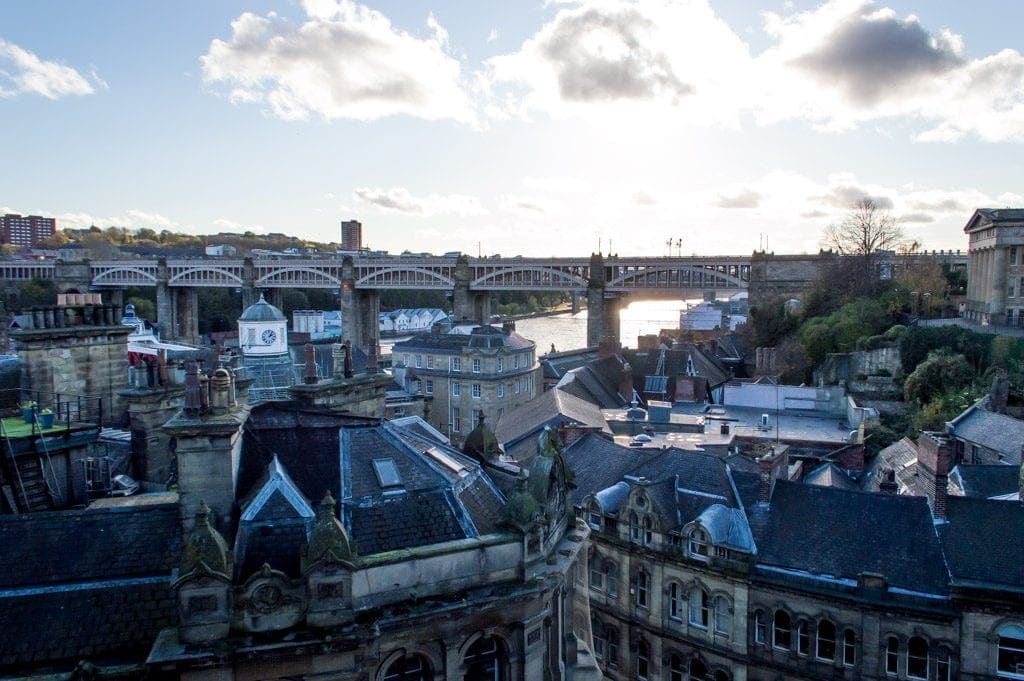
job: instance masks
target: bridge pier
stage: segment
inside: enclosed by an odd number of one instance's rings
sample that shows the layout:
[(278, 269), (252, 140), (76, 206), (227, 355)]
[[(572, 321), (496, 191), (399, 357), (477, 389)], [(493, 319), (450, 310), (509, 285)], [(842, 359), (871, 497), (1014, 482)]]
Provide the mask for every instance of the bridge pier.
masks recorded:
[(198, 291), (194, 288), (180, 288), (172, 290), (174, 302), (174, 314), (176, 334), (175, 339), (195, 345), (199, 343), (198, 320)]
[(368, 353), (371, 346), (379, 349), (379, 321), (380, 301), (379, 294), (376, 290), (356, 291), (355, 286), (355, 277), (351, 256), (345, 256), (342, 267), (342, 282), (340, 290), (339, 303), (342, 325), (342, 341), (346, 341)]
[(172, 293), (168, 283), (169, 276), (166, 259), (160, 258), (157, 265), (156, 298), (157, 328), (159, 336), (162, 340), (170, 340), (174, 334)]
[(571, 294), (571, 311), (573, 315), (580, 313), (581, 306), (580, 304), (581, 300), (580, 293), (574, 290), (570, 292)]
[(264, 289), (264, 297), (267, 302), (283, 311), (283, 289), (278, 288)]
[(619, 311), (621, 303), (620, 297), (613, 293), (606, 292), (606, 272), (602, 256), (598, 254), (592, 254), (590, 264), (590, 279), (588, 283), (587, 298), (588, 313), (587, 326), (587, 347), (597, 347), (605, 336), (612, 336), (619, 342), (620, 328)]
[(243, 260), (242, 271), (242, 283), (241, 287), (242, 307), (243, 311), (252, 305), (258, 302), (259, 296), (255, 286), (255, 268), (252, 257), (248, 257)]
[(466, 255), (462, 255), (458, 258), (454, 271), (453, 307), (452, 316), (455, 322), (475, 322), (480, 324), (487, 323), (490, 319), (492, 312), (492, 300), (490, 292), (475, 292), (470, 290), (470, 284), (472, 276)]

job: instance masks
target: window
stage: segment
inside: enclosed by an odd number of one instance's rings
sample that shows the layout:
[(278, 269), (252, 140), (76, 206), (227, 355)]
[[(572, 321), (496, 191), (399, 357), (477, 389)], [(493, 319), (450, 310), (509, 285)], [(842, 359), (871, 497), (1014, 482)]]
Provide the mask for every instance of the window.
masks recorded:
[(682, 658), (679, 655), (672, 653), (669, 658), (669, 681), (686, 681), (686, 668)]
[(256, 330), (253, 328), (249, 328), (247, 331), (247, 344), (250, 346), (254, 346), (256, 343)]
[(694, 681), (707, 679), (708, 675), (708, 670), (706, 665), (698, 659), (692, 659), (689, 666), (690, 678)]
[(400, 474), (393, 458), (372, 459), (372, 464), (379, 483), (382, 488), (394, 487), (401, 486), (402, 483)]
[(434, 367), (434, 359), (435, 359), (433, 355), (427, 355), (426, 360), (427, 368), (429, 369), (433, 369)]
[(690, 592), (689, 605), (689, 623), (694, 626), (704, 629), (708, 628), (709, 614), (708, 597), (706, 592), (702, 588), (696, 587)]
[(519, 367), (519, 356), (517, 355), (513, 355), (513, 369), (518, 369)]
[(499, 398), (503, 398), (504, 396), (504, 384), (498, 384), (497, 389), (497, 397)]
[(719, 670), (714, 673), (714, 681), (731, 681), (731, 678), (728, 672)]
[(646, 572), (639, 570), (636, 576), (635, 603), (637, 607), (643, 608), (647, 608), (649, 604), (649, 578)]
[(755, 622), (754, 637), (755, 643), (761, 644), (765, 644), (767, 637), (767, 625), (764, 611), (759, 610), (755, 612), (754, 621)]
[(401, 657), (390, 665), (382, 678), (385, 681), (426, 681), (434, 676), (429, 671), (428, 666), (422, 656), (413, 654)]
[(434, 381), (428, 378), (425, 382), (425, 395), (432, 395), (434, 388)]
[(461, 358), (457, 357), (452, 357), (450, 363), (450, 371), (456, 372), (461, 371)]
[(650, 658), (650, 653), (649, 646), (645, 640), (639, 640), (637, 648), (636, 673), (638, 680), (645, 681), (649, 678)]
[(797, 653), (801, 656), (808, 656), (810, 648), (810, 638), (806, 623), (802, 621), (797, 623), (796, 629), (797, 639)]
[(1017, 265), (1017, 247), (1010, 247), (1010, 265)]
[(723, 596), (718, 596), (715, 600), (715, 633), (727, 636), (731, 634), (732, 617), (728, 600)]
[(600, 592), (603, 591), (604, 586), (604, 574), (601, 568), (601, 564), (599, 560), (595, 558), (592, 562), (590, 568), (590, 589)]
[(1016, 286), (1016, 279), (1011, 279), (1008, 284), (1007, 291), (1007, 297), (1012, 298), (1016, 297), (1015, 284)]
[(453, 407), (452, 410), (451, 427), (453, 432), (460, 432), (461, 424), (460, 413), (460, 409), (457, 407)]
[(482, 411), (478, 409), (473, 409), (471, 417), (472, 419), (471, 424), (475, 428), (478, 423), (479, 425), (482, 415)]
[(617, 568), (615, 563), (609, 560), (605, 565), (605, 580), (607, 593), (609, 597), (614, 598), (617, 596), (617, 589), (618, 585), (617, 576)]
[(885, 659), (885, 668), (886, 674), (894, 676), (898, 675), (899, 645), (898, 639), (894, 637), (889, 637), (887, 641)]
[(650, 516), (644, 515), (642, 522), (642, 543), (645, 545), (650, 545), (653, 540), (653, 522)]
[(588, 523), (592, 529), (599, 530), (602, 528), (602, 522), (603, 514), (599, 507), (595, 505), (590, 508), (588, 515)]
[(520, 392), (520, 382), (521, 381), (517, 380), (514, 383), (514, 394), (519, 394)]
[(948, 650), (944, 648), (940, 648), (937, 652), (936, 657), (936, 677), (937, 681), (951, 681), (951, 665), (950, 654)]
[(415, 364), (416, 368), (422, 368), (422, 355), (417, 354), (416, 356), (415, 354)]
[(404, 355), (404, 360), (403, 364), (407, 367), (411, 366), (411, 357), (408, 353)]
[(594, 655), (596, 660), (600, 662), (604, 659), (606, 647), (605, 632), (604, 625), (599, 622), (596, 618), (592, 618), (592, 627), (594, 647)]
[(454, 381), (451, 385), (451, 392), (453, 397), (457, 397), (460, 396), (461, 389), (461, 385)]
[(507, 662), (507, 654), (504, 646), (498, 638), (491, 636), (484, 636), (473, 643), (466, 652), (463, 664), (465, 679), (503, 681), (506, 677), (505, 669)]
[(605, 629), (606, 650), (607, 654), (606, 660), (609, 667), (616, 667), (618, 663), (619, 632), (616, 628), (609, 625)]
[(924, 638), (915, 636), (909, 640), (907, 650), (907, 674), (908, 678), (927, 679), (928, 677), (929, 655), (928, 644)]
[(481, 397), (481, 385), (478, 383), (473, 383), (471, 386), (471, 391), (472, 397), (477, 399)]
[(472, 361), (472, 369), (473, 373), (481, 373), (481, 360), (478, 358), (474, 358)]
[(834, 624), (827, 620), (821, 620), (818, 624), (816, 640), (816, 658), (821, 660), (834, 661), (836, 652), (836, 628)]
[(851, 629), (846, 629), (844, 632), (843, 645), (843, 664), (846, 666), (854, 666), (856, 663), (856, 633)]
[(998, 676), (1002, 678), (1024, 679), (1024, 626), (1009, 624), (1000, 628), (998, 632), (997, 667)]
[(631, 542), (636, 543), (640, 543), (641, 537), (641, 531), (639, 517), (635, 512), (630, 512), (629, 519), (629, 537)]
[(669, 584), (668, 595), (668, 617), (672, 620), (681, 621), (682, 617), (682, 599), (681, 588), (678, 583), (673, 582)]
[(790, 649), (791, 645), (791, 618), (787, 612), (780, 610), (776, 610), (773, 617), (773, 646), (782, 649)]
[(708, 556), (708, 539), (706, 534), (701, 529), (695, 529), (690, 532), (689, 537), (688, 548), (690, 556), (702, 560), (706, 560)]
[(497, 361), (497, 372), (503, 372), (504, 370), (504, 359), (502, 358), (498, 358)]

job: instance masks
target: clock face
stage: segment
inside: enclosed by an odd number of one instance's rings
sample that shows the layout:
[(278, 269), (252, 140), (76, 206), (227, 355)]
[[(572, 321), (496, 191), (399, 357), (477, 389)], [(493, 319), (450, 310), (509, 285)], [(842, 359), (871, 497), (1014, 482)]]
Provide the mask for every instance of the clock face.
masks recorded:
[(275, 331), (270, 329), (264, 330), (261, 335), (261, 339), (263, 343), (269, 345), (275, 342), (277, 335)]

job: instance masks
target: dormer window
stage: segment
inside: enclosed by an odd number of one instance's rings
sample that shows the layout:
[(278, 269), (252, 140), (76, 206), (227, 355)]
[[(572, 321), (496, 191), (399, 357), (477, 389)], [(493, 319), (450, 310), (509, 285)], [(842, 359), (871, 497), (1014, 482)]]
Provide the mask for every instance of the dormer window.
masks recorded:
[(709, 554), (708, 549), (709, 543), (708, 536), (702, 529), (694, 529), (689, 533), (688, 550), (690, 556), (702, 560), (707, 560)]
[(588, 515), (588, 523), (591, 528), (595, 530), (602, 530), (602, 522), (603, 514), (598, 506), (595, 505), (590, 508)]

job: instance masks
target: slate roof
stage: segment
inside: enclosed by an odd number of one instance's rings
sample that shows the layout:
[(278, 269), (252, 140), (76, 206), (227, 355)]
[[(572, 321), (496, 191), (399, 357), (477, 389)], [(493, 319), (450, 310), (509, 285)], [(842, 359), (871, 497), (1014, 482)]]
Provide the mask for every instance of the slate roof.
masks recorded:
[(560, 378), (573, 369), (580, 367), (597, 358), (597, 350), (589, 348), (562, 352), (550, 353), (543, 356), (540, 360), (544, 373), (544, 378)]
[(577, 502), (614, 484), (639, 465), (660, 451), (641, 448), (632, 449), (620, 446), (596, 434), (587, 433), (564, 449), (565, 460), (574, 472), (577, 488), (574, 497)]
[(417, 334), (406, 340), (394, 344), (393, 353), (412, 353), (418, 351), (427, 351), (439, 354), (461, 354), (464, 348), (479, 350), (489, 349), (494, 350), (505, 349), (513, 351), (531, 349), (535, 344), (514, 331), (507, 333), (502, 329), (489, 325), (482, 325), (472, 329), (470, 333), (437, 333), (425, 332)]
[[(778, 480), (769, 505), (749, 503), (746, 510), (758, 549), (757, 565), (778, 568), (823, 577), (855, 581), (860, 572), (880, 573), (887, 578), (891, 587), (938, 595), (948, 594), (947, 571), (927, 500), (922, 497), (856, 492)], [(754, 477), (737, 472), (736, 477)]]
[(123, 508), (83, 510), (0, 516), (0, 640), (0, 669), (6, 671), (23, 670), (43, 664), (76, 663), (81, 657), (103, 655), (114, 659), (141, 662), (159, 630), (176, 622), (177, 612), (168, 580), (172, 569), (177, 563), (180, 550), (178, 507), (172, 503)]
[(558, 383), (557, 387), (602, 409), (612, 409), (626, 407), (628, 402), (619, 395), (618, 390), (625, 375), (622, 358), (614, 356), (593, 360), (582, 366), (567, 372)]
[[(276, 453), (282, 468), (306, 501), (315, 505), (328, 489), (341, 503), (340, 518), (358, 552), (363, 555), (476, 536), (495, 531), (506, 500), (475, 461), (438, 441), (435, 435), (372, 419), (331, 414), (315, 408), (303, 408), (277, 403), (265, 403), (254, 408), (245, 432), (238, 490), (243, 495), (267, 480), (267, 464)], [(288, 573), (295, 570), (304, 530), (292, 507), (280, 504), (279, 521), (267, 530), (261, 527), (248, 529), (245, 550), (240, 552), (241, 571), (258, 568), (264, 560), (277, 560), (271, 565)], [(398, 477), (398, 485), (379, 479), (374, 461), (391, 459)]]
[[(674, 392), (674, 380), (676, 376), (687, 374), (688, 360), (692, 359), (695, 375), (706, 378), (711, 388), (719, 386), (732, 378), (731, 372), (722, 366), (714, 355), (692, 343), (686, 343), (679, 347), (664, 350), (664, 363), (660, 375), (669, 376), (669, 393)], [(633, 368), (634, 376), (640, 377), (659, 374), (658, 367), (661, 351), (648, 351), (624, 350), (623, 355)]]
[(950, 475), (950, 479), (960, 490), (963, 496), (981, 498), (990, 498), (1009, 495), (1019, 491), (1020, 481), (1020, 467), (998, 464), (960, 464), (954, 468)]
[(557, 388), (553, 388), (542, 393), (535, 398), (504, 414), (500, 419), (495, 430), (495, 435), (501, 444), (512, 443), (539, 432), (546, 426), (556, 427), (570, 423), (598, 429), (608, 434), (612, 434), (600, 410), (592, 403)]
[(859, 489), (859, 485), (843, 470), (831, 462), (826, 462), (805, 475), (803, 481), (806, 484), (830, 487), (834, 487), (847, 490), (855, 490)]
[(949, 497), (947, 501), (947, 522), (938, 526), (953, 584), (975, 584), (998, 588), (1005, 587), (1020, 592), (1024, 591), (1024, 530), (1024, 507), (1017, 501), (1002, 501), (964, 497)]
[(867, 465), (861, 476), (861, 489), (865, 491), (878, 492), (883, 470), (888, 469), (895, 470), (898, 481), (913, 490), (917, 489), (916, 479), (917, 467), (917, 445), (910, 437), (904, 437), (896, 442), (881, 450)]
[(999, 453), (1002, 463), (1018, 466), (1021, 462), (1021, 444), (1024, 440), (1024, 421), (1002, 414), (995, 413), (988, 410), (988, 398), (984, 397), (948, 424), (948, 433), (959, 440), (978, 445)]

